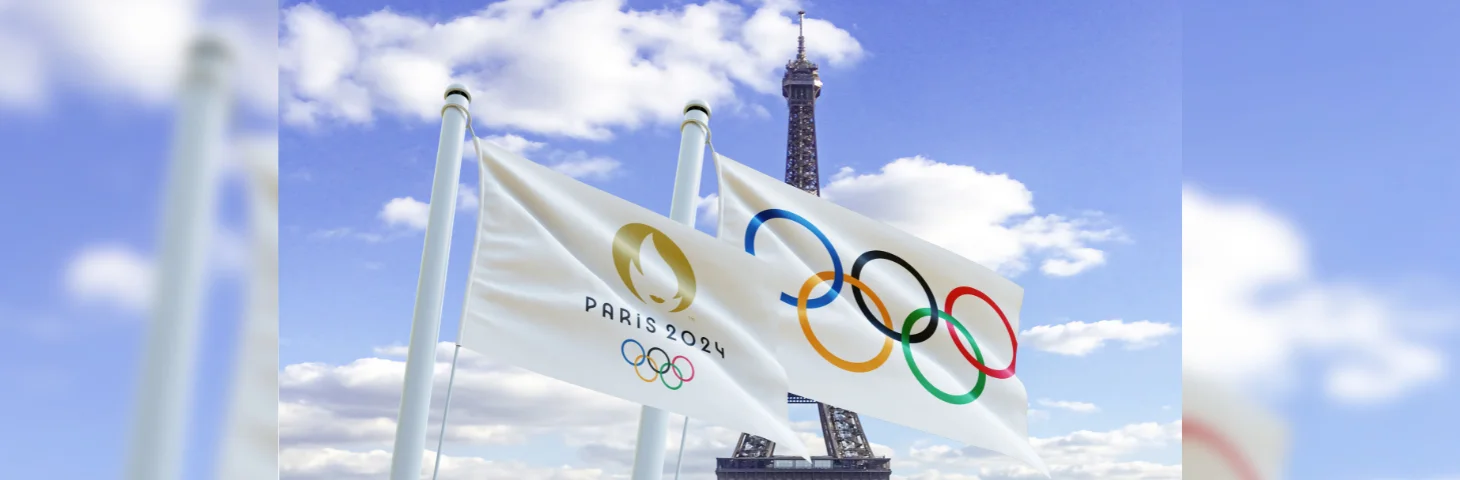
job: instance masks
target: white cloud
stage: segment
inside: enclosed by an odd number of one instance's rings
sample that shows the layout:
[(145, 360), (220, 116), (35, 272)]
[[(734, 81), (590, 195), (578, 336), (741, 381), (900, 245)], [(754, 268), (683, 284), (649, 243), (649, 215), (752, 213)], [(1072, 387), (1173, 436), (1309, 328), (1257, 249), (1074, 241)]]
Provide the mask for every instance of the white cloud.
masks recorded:
[[(280, 478), (300, 480), (359, 480), (384, 478), (390, 474), (391, 456), (389, 451), (377, 449), (366, 451), (355, 451), (331, 448), (285, 448), (280, 451)], [(490, 461), (479, 458), (443, 455), (441, 459), (439, 478), (443, 480), (508, 480), (531, 479), (554, 480), (592, 480), (607, 478), (601, 469), (583, 469), (567, 467), (537, 467), (514, 461)], [(434, 465), (435, 452), (424, 452), (423, 475), (428, 475)]]
[(1144, 348), (1153, 345), (1162, 338), (1176, 334), (1178, 330), (1170, 324), (1146, 321), (1126, 322), (1122, 320), (1104, 320), (1091, 323), (1077, 321), (1061, 324), (1036, 326), (1022, 332), (1020, 337), (1025, 344), (1037, 349), (1063, 355), (1084, 356), (1102, 347), (1108, 342), (1120, 342), (1130, 349)]
[(373, 243), (377, 243), (387, 239), (386, 235), (370, 232), (361, 232), (349, 227), (319, 230), (309, 234), (308, 238), (316, 240), (327, 240), (341, 238), (351, 238)]
[[(796, 31), (792, 18), (797, 7), (787, 2), (767, 2), (750, 13), (738, 5), (720, 1), (648, 11), (627, 9), (618, 0), (590, 0), (573, 2), (496, 2), (474, 13), (437, 22), (384, 10), (342, 19), (309, 3), (284, 9), (280, 46), (280, 79), (283, 115), (289, 124), (312, 125), (322, 121), (366, 124), (382, 113), (429, 121), (438, 117), (444, 89), (451, 82), (465, 83), (473, 90), (474, 119), (482, 126), (591, 139), (609, 139), (611, 128), (635, 128), (650, 122), (677, 122), (684, 102), (695, 97), (724, 108), (736, 106), (736, 85), (764, 94), (779, 94), (780, 68), (794, 55)], [(807, 19), (807, 48), (812, 57), (834, 66), (855, 63), (863, 52), (851, 34), (823, 20)]]
[(1295, 365), (1300, 356), (1318, 357), (1326, 391), (1333, 398), (1350, 402), (1377, 402), (1398, 398), (1441, 378), (1445, 372), (1445, 357), (1435, 346), (1419, 339), (1418, 323), (1434, 315), (1378, 292), (1373, 286), (1335, 284), (1314, 278), (1303, 236), (1292, 223), (1253, 201), (1218, 198), (1187, 184), (1182, 193), (1183, 239), (1183, 365), (1233, 383), (1286, 390), (1294, 387)]
[(122, 244), (107, 243), (84, 247), (70, 261), (65, 272), (66, 291), (76, 300), (135, 312), (144, 310), (150, 306), (153, 293), (153, 268), (151, 260)]
[(1030, 262), (1041, 261), (1040, 271), (1051, 276), (1070, 276), (1105, 263), (1105, 252), (1091, 247), (1090, 243), (1123, 238), (1118, 230), (1104, 225), (1097, 213), (1069, 219), (1058, 215), (1035, 215), (1032, 193), (1022, 183), (1005, 175), (982, 172), (970, 166), (940, 163), (918, 156), (897, 159), (881, 168), (877, 173), (858, 175), (850, 168), (844, 166), (822, 190), (822, 196), (870, 217), (887, 223), (1005, 274), (1016, 275), (1026, 270)]
[(696, 224), (706, 226), (716, 226), (718, 222), (718, 218), (720, 207), (720, 200), (716, 192), (707, 196), (698, 198), (696, 204), (697, 215), (696, 218)]
[[(547, 143), (528, 140), (523, 137), (511, 134), (482, 137), (483, 142), (491, 142), (502, 148), (529, 159), (538, 161), (563, 174), (582, 180), (606, 180), (615, 176), (622, 165), (619, 161), (608, 157), (591, 155), (581, 150), (569, 151), (547, 148)], [(475, 151), (471, 141), (467, 139), (463, 152), (464, 157), (473, 162), (477, 160)]]
[[(637, 418), (635, 405), (527, 371), (489, 361), (468, 350), (462, 350), (452, 394), (457, 398), (492, 398), (490, 404), (474, 402), (453, 402), (448, 442), (486, 445), (521, 444), (529, 435), (570, 427), (601, 428)], [(394, 431), (405, 362), (392, 358), (365, 358), (341, 365), (309, 363), (286, 365), (280, 375), (280, 444), (293, 446), (370, 447), (390, 445)], [(432, 429), (439, 428), (439, 415), (454, 345), (442, 342), (438, 347)], [(378, 350), (379, 354), (394, 356), (404, 348)], [(547, 406), (562, 402), (557, 408)]]
[[(376, 216), (388, 227), (396, 229), (392, 232), (383, 233), (364, 231), (349, 227), (344, 227), (318, 230), (309, 234), (308, 238), (315, 240), (329, 240), (346, 238), (359, 240), (371, 243), (377, 243), (409, 236), (412, 232), (425, 230), (428, 225), (430, 204), (417, 200), (412, 196), (394, 198), (383, 204)], [(479, 206), (479, 191), (474, 187), (461, 182), (458, 187), (455, 203), (457, 213), (475, 213)]]
[[(501, 461), (490, 463), (506, 474), (527, 475), (520, 478), (559, 478), (548, 475), (579, 475), (560, 478), (621, 478), (631, 467), (640, 406), (497, 362), (463, 348), (458, 360), (446, 453), (484, 450), (496, 446), (559, 445), (583, 465), (532, 465)], [(366, 358), (340, 365), (305, 363), (285, 366), (280, 375), (280, 450), (284, 478), (377, 478), (387, 469), (404, 371), (405, 346), (376, 347), (377, 358)], [(1126, 458), (1180, 442), (1180, 421), (1171, 423), (1142, 423), (1102, 432), (1080, 431), (1057, 437), (1031, 439), (1032, 444), (1055, 472), (1055, 478), (1114, 478), (1137, 479), (1179, 478), (1179, 467), (1131, 460)], [(972, 448), (919, 443), (905, 452), (873, 443), (874, 453), (891, 457), (903, 478), (1032, 478), (1037, 474), (1013, 459)], [(731, 454), (740, 432), (692, 421), (686, 439), (682, 479), (714, 479), (714, 458)], [(453, 345), (442, 341), (437, 348), (430, 429), (438, 427)], [(792, 424), (815, 455), (823, 452), (819, 424), (813, 420)], [(679, 444), (680, 416), (672, 417), (664, 471), (672, 473)], [(456, 457), (463, 464), (488, 465), (483, 458)], [(462, 401), (486, 398), (491, 402)], [(593, 473), (585, 464), (601, 470)]]
[[(482, 142), (490, 142), (504, 149), (525, 157), (531, 152), (539, 150), (546, 146), (545, 142), (532, 141), (518, 135), (512, 134), (506, 134), (502, 135), (493, 135), (481, 138)], [(475, 153), (472, 152), (473, 147), (469, 139), (464, 150), (470, 158), (475, 159)]]
[(90, 2), (83, 0), (58, 0), (43, 2), (20, 2), (11, 10), (21, 18), (32, 38), (44, 40), (46, 56), (63, 55), (58, 62), (46, 65), (44, 75), (66, 74), (77, 79), (89, 74), (96, 77), (90, 86), (112, 94), (123, 94), (149, 102), (161, 102), (170, 97), (182, 70), (187, 44), (198, 29), (199, 2), (192, 0), (124, 0), (113, 2)]
[[(398, 197), (386, 202), (377, 216), (390, 227), (403, 227), (414, 230), (424, 231), (429, 223), (429, 203), (416, 200), (412, 197)], [(458, 213), (474, 213), (479, 205), (479, 194), (476, 188), (463, 183), (458, 186), (456, 208)], [(385, 237), (379, 234), (359, 234), (348, 228), (342, 228), (317, 232), (315, 238), (336, 238), (344, 236), (359, 236), (368, 241), (379, 241)]]
[(0, 62), (6, 66), (7, 73), (0, 76), (0, 107), (10, 107), (22, 110), (37, 110), (45, 105), (47, 90), (45, 83), (44, 65), (40, 48), (32, 40), (10, 33), (5, 30), (0, 30)]
[(613, 177), (621, 166), (620, 162), (611, 158), (599, 156), (591, 156), (582, 151), (577, 151), (554, 156), (556, 160), (549, 166), (554, 170), (574, 178), (585, 180), (605, 180)]
[[(101, 242), (83, 246), (71, 256), (63, 270), (63, 282), (66, 293), (73, 300), (81, 304), (113, 308), (130, 313), (140, 313), (150, 308), (154, 298), (157, 280), (155, 260), (130, 246), (119, 242)], [(216, 226), (207, 232), (209, 236), (203, 245), (205, 275), (228, 275), (246, 272), (251, 264), (250, 259), (254, 253), (248, 235), (244, 232), (221, 226)]]
[(1060, 436), (1045, 438), (1032, 438), (1031, 442), (1042, 457), (1050, 462), (1071, 465), (1082, 463), (1098, 463), (1134, 453), (1139, 450), (1181, 444), (1181, 420), (1171, 422), (1163, 423), (1149, 422), (1125, 425), (1119, 429), (1099, 432), (1083, 430)]
[[(448, 452), (469, 450), (476, 446), (523, 445), (533, 438), (561, 444), (568, 451), (576, 450), (586, 465), (594, 465), (612, 473), (627, 473), (632, 461), (639, 409), (638, 405), (487, 359), (469, 350), (462, 350), (458, 360), (446, 447)], [(405, 346), (375, 348), (375, 354), (386, 358), (365, 358), (341, 365), (306, 363), (285, 366), (280, 375), (280, 448), (296, 452), (296, 458), (282, 463), (291, 478), (327, 478), (342, 471), (376, 471), (371, 456), (356, 453), (391, 447), (399, 404), (400, 384), (403, 380)], [(700, 422), (692, 422), (685, 449), (685, 478), (713, 478), (714, 457), (730, 454), (740, 433)], [(438, 344), (430, 437), (437, 435), (453, 345), (445, 342)], [(665, 469), (671, 472), (678, 447), (678, 435), (670, 435)], [(462, 401), (471, 398), (491, 398), (491, 402)], [(676, 416), (671, 428), (677, 432), (680, 425)], [(821, 444), (819, 437), (813, 436), (812, 446)], [(485, 460), (465, 458), (472, 463)]]
[(1061, 409), (1078, 413), (1093, 413), (1099, 411), (1098, 407), (1092, 403), (1073, 401), (1057, 401), (1046, 399), (1039, 399), (1038, 404), (1048, 407)]
[[(351, 32), (328, 14), (311, 5), (301, 5), (290, 10), (284, 15), (282, 29), (289, 34), (279, 42), (281, 76), (286, 72), (294, 73), (287, 84), (295, 90), (281, 95), (281, 114), (285, 122), (295, 124), (310, 124), (320, 117), (336, 118), (353, 122), (364, 122), (371, 118), (370, 99), (364, 88), (342, 77), (356, 67), (358, 58)], [(287, 82), (281, 78), (281, 86)]]
[[(0, 81), (0, 107), (9, 104), (31, 109), (48, 101), (45, 95), (66, 91), (81, 91), (151, 105), (169, 103), (175, 96), (178, 79), (182, 78), (187, 49), (200, 34), (208, 33), (228, 43), (230, 80), (237, 94), (253, 109), (272, 114), (277, 108), (276, 29), (271, 22), (240, 21), (238, 10), (216, 16), (206, 15), (203, 0), (120, 0), (101, 2), (82, 0), (50, 0), (14, 3), (6, 6), (5, 18), (0, 19), (0, 29), (8, 33), (0, 42), (0, 62), (6, 65), (5, 81)], [(71, 88), (46, 88), (52, 84)]]
[(390, 226), (402, 226), (417, 230), (426, 230), (429, 218), (429, 204), (410, 197), (398, 197), (389, 201), (384, 205), (379, 213), (380, 219)]
[(1183, 478), (1181, 465), (1168, 465), (1142, 461), (1131, 461), (1127, 462), (1108, 462), (1073, 465), (1062, 465), (1051, 469), (1051, 478), (1037, 472), (1014, 469), (982, 469), (984, 473), (978, 474), (949, 473), (938, 470), (927, 470), (908, 476), (893, 475), (893, 479), (920, 480), (1043, 480), (1050, 478), (1061, 480), (1178, 480)]
[[(1160, 464), (1146, 461), (1129, 460), (1130, 456), (1155, 449), (1179, 446), (1181, 441), (1181, 420), (1167, 423), (1150, 422), (1126, 425), (1118, 429), (1100, 432), (1083, 430), (1056, 437), (1031, 438), (1031, 443), (1050, 468), (1052, 479), (1110, 479), (1133, 480), (1181, 479), (1181, 466)], [(1045, 476), (1013, 459), (970, 447), (956, 447), (944, 444), (919, 444), (910, 448), (908, 459), (899, 461), (900, 468), (910, 467), (919, 473), (907, 475), (907, 479), (934, 480), (964, 479), (977, 480), (1008, 479), (1041, 479)]]
[(457, 208), (459, 213), (475, 213), (479, 205), (480, 201), (479, 193), (476, 188), (463, 183), (459, 186), (457, 202)]

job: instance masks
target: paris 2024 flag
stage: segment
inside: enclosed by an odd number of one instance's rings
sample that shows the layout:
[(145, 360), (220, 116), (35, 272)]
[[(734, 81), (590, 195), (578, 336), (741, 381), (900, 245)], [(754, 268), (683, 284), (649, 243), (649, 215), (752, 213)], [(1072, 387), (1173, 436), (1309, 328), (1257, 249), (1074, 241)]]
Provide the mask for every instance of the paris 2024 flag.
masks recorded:
[(789, 424), (786, 396), (788, 380), (763, 332), (780, 306), (762, 299), (776, 293), (768, 279), (770, 271), (749, 255), (710, 236), (525, 159), (487, 142), (482, 142), (481, 196), (477, 234), (459, 337), (460, 344), (489, 357), (609, 395), (773, 439), (808, 454)]
[(779, 317), (791, 312), (791, 320), (777, 325), (778, 358), (788, 372), (792, 393), (1011, 456), (1048, 475), (1047, 469), (1029, 442), (1027, 431), (1028, 394), (1015, 373), (1019, 314), (1023, 296), (1022, 288), (987, 268), (895, 228), (855, 213), (717, 154), (720, 203), (718, 238), (788, 272), (789, 281), (755, 302), (774, 305)]

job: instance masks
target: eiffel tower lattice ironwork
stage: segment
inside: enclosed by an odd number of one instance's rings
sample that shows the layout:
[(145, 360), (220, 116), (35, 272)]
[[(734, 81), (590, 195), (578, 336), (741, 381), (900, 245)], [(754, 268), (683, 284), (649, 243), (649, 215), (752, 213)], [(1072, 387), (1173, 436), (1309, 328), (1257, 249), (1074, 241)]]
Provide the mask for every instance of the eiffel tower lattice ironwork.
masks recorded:
[[(799, 457), (775, 456), (775, 442), (758, 436), (742, 433), (731, 458), (717, 458), (716, 474), (719, 480), (848, 479), (890, 479), (890, 459), (874, 456), (857, 413), (788, 393), (788, 402), (794, 404), (817, 404), (827, 455), (813, 457), (810, 464)], [(788, 62), (783, 80), (783, 96), (787, 99), (789, 114), (785, 182), (819, 197), (819, 180), (815, 117), (815, 104), (822, 87), (817, 65), (806, 58), (804, 32), (798, 37), (797, 57)], [(805, 11), (798, 13), (803, 24)]]

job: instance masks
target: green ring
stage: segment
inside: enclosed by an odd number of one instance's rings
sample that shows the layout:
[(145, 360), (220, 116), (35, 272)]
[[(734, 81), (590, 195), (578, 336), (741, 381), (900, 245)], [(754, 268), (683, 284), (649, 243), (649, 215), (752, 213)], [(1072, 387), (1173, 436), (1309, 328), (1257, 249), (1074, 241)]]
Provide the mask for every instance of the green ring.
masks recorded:
[[(930, 315), (931, 308), (922, 308), (914, 311), (905, 319), (901, 334), (901, 342), (905, 358), (913, 374), (918, 381), (928, 392), (941, 400), (951, 404), (960, 405), (971, 403), (981, 395), (986, 383), (987, 375), (981, 371), (975, 386), (967, 394), (955, 395), (944, 392), (931, 384), (923, 375), (914, 361), (909, 340), (912, 327), (915, 321)], [(938, 318), (945, 320), (963, 334), (972, 348), (979, 363), (984, 361), (980, 350), (972, 335), (966, 330), (964, 326), (947, 312), (941, 310), (937, 312)]]
[(662, 370), (658, 372), (661, 382), (665, 386), (671, 390), (676, 390), (681, 389), (685, 382), (681, 380), (679, 385), (671, 387), (667, 382), (666, 378), (669, 370), (673, 369), (679, 379), (678, 375), (682, 375), (682, 371), (678, 367), (671, 362), (671, 363), (666, 364)]

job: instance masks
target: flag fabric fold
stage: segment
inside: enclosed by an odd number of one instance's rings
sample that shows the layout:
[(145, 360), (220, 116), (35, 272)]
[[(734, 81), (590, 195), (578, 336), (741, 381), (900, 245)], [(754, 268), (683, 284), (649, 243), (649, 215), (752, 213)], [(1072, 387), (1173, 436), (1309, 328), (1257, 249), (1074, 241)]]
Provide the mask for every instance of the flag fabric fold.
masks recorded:
[(459, 337), (461, 345), (498, 360), (609, 395), (769, 438), (803, 456), (809, 454), (790, 425), (786, 406), (787, 377), (763, 331), (771, 328), (777, 305), (760, 299), (776, 293), (769, 280), (774, 270), (710, 236), (528, 160), (488, 142), (481, 142), (479, 219)]
[(719, 185), (718, 238), (776, 267), (782, 273), (773, 293), (754, 300), (776, 310), (777, 357), (786, 370), (794, 393), (822, 402), (945, 437), (1019, 459), (1047, 475), (1048, 470), (1030, 444), (1027, 431), (1028, 394), (1016, 374), (1017, 335), (1024, 289), (989, 269), (914, 236), (810, 194), (717, 154), (715, 158)]

